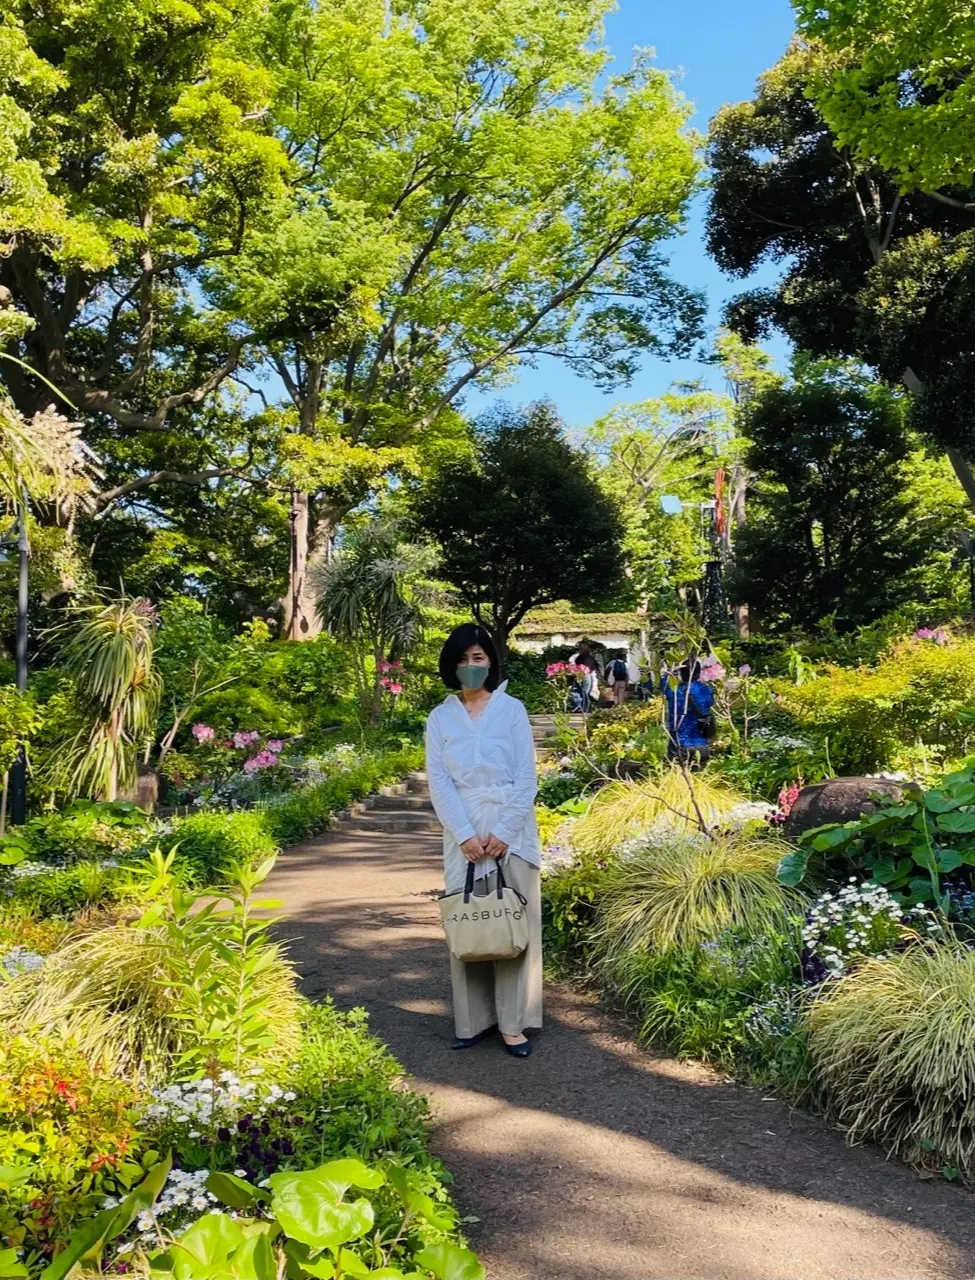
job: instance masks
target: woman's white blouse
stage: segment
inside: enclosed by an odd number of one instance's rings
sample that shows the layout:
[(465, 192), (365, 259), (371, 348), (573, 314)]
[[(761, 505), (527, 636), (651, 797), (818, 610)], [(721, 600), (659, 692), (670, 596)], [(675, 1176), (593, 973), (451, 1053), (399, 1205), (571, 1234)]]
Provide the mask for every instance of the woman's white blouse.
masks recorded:
[[(448, 893), (463, 886), (467, 864), (460, 845), (473, 836), (494, 835), (507, 844), (509, 853), (540, 867), (541, 853), (534, 807), (537, 788), (535, 752), (531, 726), (523, 703), (505, 693), (506, 684), (500, 685), (478, 718), (472, 718), (456, 695), (450, 694), (428, 717), (426, 729), (426, 768), (432, 802), (444, 829), (445, 886)], [(476, 864), (475, 876), (479, 879), (494, 870), (494, 859), (484, 858)]]

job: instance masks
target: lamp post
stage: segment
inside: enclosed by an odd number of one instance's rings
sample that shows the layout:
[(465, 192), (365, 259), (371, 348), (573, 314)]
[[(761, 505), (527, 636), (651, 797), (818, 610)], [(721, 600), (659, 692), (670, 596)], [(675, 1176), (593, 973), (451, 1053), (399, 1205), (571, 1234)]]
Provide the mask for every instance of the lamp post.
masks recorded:
[[(21, 692), (26, 692), (28, 672), (28, 542), (26, 505), (22, 497), (17, 502), (17, 517), (14, 529), (14, 535), (0, 544), (3, 554), (7, 548), (17, 550), (18, 564), (17, 615), (15, 656), (16, 664), (16, 688)], [(11, 769), (10, 786), (10, 818), (13, 825), (22, 824), (26, 818), (26, 747), (22, 742), (18, 749), (18, 755)]]

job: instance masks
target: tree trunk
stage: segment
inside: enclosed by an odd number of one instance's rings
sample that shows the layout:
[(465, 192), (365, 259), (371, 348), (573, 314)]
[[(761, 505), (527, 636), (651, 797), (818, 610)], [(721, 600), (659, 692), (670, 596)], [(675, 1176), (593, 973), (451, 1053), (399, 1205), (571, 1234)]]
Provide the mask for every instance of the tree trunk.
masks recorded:
[(310, 494), (293, 492), (290, 516), (291, 522), (291, 550), (288, 593), (284, 601), (282, 638), (293, 641), (313, 640), (320, 632), (321, 625), (316, 606), (316, 601), (310, 590), (308, 577), (310, 542)]

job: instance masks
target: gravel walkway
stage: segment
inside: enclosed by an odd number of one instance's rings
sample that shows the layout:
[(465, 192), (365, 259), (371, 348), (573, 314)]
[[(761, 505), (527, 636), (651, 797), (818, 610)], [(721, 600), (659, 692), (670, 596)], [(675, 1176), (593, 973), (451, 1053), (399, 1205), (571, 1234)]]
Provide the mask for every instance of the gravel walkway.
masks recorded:
[(440, 886), (440, 846), (415, 797), (405, 833), (387, 812), (290, 850), (280, 859), (267, 891), (285, 902), (288, 934), (310, 998), (332, 993), (341, 1007), (365, 1006), (375, 1029), (434, 1103), (436, 1150), (456, 1176), (456, 1201), (473, 1218), (468, 1231), (491, 1280), (939, 1280), (975, 1276), (975, 1198), (956, 1186), (920, 1180), (873, 1149), (851, 1149), (821, 1122), (694, 1066), (638, 1050), (625, 1030), (586, 996), (560, 985), (547, 989), (547, 1024), (529, 1061), (510, 1059), (493, 1041), (461, 1053), (450, 1052), (449, 991), (445, 950), (433, 897)]

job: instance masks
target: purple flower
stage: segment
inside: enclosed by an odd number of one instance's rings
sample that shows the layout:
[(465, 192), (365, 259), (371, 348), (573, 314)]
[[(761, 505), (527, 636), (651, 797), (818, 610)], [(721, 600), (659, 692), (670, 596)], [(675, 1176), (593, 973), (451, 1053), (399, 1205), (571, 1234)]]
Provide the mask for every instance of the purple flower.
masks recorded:
[(243, 748), (252, 744), (258, 740), (260, 736), (257, 731), (238, 731), (233, 736), (233, 744), (235, 748)]
[(193, 725), (191, 732), (197, 741), (201, 743), (212, 740), (215, 735), (213, 728), (209, 727), (201, 722)]
[(266, 750), (276, 755), (283, 749), (284, 744), (283, 740), (269, 739), (266, 744)]
[(751, 674), (752, 670), (751, 666), (749, 664), (740, 665), (738, 672), (739, 676), (746, 677)]

